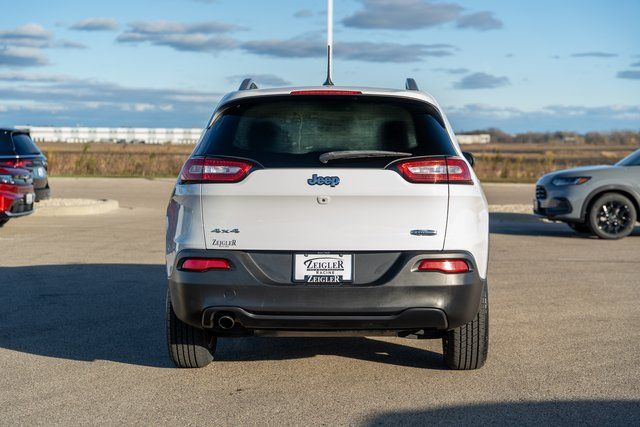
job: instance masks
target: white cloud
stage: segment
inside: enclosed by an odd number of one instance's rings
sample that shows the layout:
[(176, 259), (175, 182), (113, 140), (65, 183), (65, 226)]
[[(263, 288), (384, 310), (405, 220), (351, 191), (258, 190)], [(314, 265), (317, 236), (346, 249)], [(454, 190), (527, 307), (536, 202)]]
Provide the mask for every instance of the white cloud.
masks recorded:
[(68, 28), (73, 30), (84, 31), (112, 31), (117, 30), (119, 26), (117, 21), (113, 19), (109, 18), (88, 18), (75, 23)]

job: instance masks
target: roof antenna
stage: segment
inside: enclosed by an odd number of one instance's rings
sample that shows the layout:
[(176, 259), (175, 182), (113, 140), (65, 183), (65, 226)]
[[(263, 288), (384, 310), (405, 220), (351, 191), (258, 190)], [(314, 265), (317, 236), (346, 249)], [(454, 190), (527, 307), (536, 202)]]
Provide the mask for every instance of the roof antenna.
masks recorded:
[(332, 50), (333, 40), (333, 0), (328, 0), (327, 9), (327, 76), (326, 80), (323, 85), (326, 86), (333, 86), (334, 84), (332, 81), (332, 60), (333, 54)]

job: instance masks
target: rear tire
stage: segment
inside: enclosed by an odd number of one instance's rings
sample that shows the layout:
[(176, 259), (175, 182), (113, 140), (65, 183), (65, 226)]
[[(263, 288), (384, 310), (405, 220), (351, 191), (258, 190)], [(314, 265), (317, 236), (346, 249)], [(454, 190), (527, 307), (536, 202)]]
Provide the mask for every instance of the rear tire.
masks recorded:
[(593, 232), (590, 227), (589, 224), (585, 223), (567, 223), (568, 226), (578, 233), (587, 234), (593, 235)]
[(195, 328), (188, 324), (183, 322), (176, 316), (171, 303), (170, 291), (167, 291), (166, 306), (166, 318), (167, 340), (170, 357), (175, 366), (181, 368), (201, 368), (206, 366), (214, 360), (214, 355), (217, 341), (216, 337), (203, 329)]
[(0, 219), (0, 228), (4, 226), (9, 220), (7, 219)]
[(481, 368), (486, 362), (488, 351), (489, 325), (488, 321), (489, 317), (487, 284), (485, 283), (483, 288), (480, 307), (479, 311), (473, 320), (462, 326), (447, 332), (442, 340), (444, 360), (448, 368), (455, 370), (472, 370)]
[(634, 230), (637, 219), (637, 213), (634, 204), (626, 197), (617, 193), (606, 193), (597, 199), (592, 205), (588, 213), (587, 212), (589, 224), (594, 234), (603, 239), (620, 239), (629, 235)]

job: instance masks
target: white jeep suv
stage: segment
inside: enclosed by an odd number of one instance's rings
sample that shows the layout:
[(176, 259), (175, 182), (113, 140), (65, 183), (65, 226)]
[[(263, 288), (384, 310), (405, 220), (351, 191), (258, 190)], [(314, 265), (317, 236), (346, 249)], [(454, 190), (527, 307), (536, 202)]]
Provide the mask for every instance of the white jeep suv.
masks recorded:
[(453, 369), (475, 369), (482, 366), (487, 358), (488, 336), (487, 264), (488, 260), (488, 207), (480, 184), (472, 169), (472, 157), (461, 151), (449, 123), (435, 100), (408, 79), (407, 90), (395, 90), (328, 86), (261, 90), (248, 80), (221, 100), (200, 140), (183, 167), (167, 208), (167, 335), (171, 358), (178, 367), (203, 367), (215, 359), (216, 342), (219, 337), (310, 335), (383, 335), (442, 339), (445, 365)]

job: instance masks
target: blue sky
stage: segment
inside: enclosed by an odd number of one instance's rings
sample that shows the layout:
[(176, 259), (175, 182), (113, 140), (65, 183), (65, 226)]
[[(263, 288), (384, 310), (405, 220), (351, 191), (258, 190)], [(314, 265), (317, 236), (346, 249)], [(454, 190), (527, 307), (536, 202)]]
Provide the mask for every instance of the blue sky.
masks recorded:
[[(7, 15), (0, 25), (0, 124), (181, 127), (202, 127), (222, 93), (236, 89), (243, 76), (254, 76), (262, 86), (315, 85), (324, 82), (325, 0), (123, 0), (99, 1), (64, 0), (0, 0)], [(450, 0), (446, 2), (422, 0), (335, 0), (335, 84), (402, 87), (405, 77), (412, 76), (443, 105), (456, 131), (496, 127), (512, 132), (555, 130), (585, 131), (640, 128), (640, 0), (564, 0), (492, 0), (482, 1)]]

